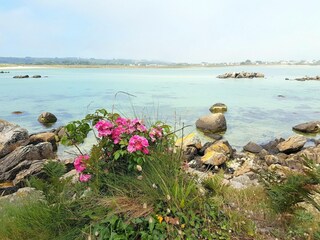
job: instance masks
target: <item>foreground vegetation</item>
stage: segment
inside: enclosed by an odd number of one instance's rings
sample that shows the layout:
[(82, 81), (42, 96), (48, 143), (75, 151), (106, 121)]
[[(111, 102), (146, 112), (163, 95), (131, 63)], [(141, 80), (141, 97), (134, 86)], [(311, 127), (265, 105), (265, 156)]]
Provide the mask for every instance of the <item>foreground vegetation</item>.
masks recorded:
[[(186, 168), (179, 150), (173, 151), (174, 136), (167, 125), (159, 122), (147, 129), (141, 121), (125, 119), (116, 114), (110, 113), (104, 110), (99, 110), (94, 114), (90, 114), (85, 119), (71, 123), (67, 126), (68, 134), (63, 141), (66, 144), (72, 144), (79, 148), (80, 153), (75, 162), (75, 168), (80, 176), (80, 181), (74, 181), (73, 177), (62, 177), (67, 171), (65, 165), (53, 161), (45, 165), (43, 178), (32, 177), (26, 184), (43, 192), (42, 196), (32, 194), (13, 202), (4, 199), (0, 200), (0, 239), (173, 239), (320, 239), (320, 221), (319, 206), (313, 195), (319, 191), (320, 177), (320, 167), (311, 160), (306, 159), (304, 173), (291, 174), (285, 180), (275, 181), (279, 177), (268, 173), (261, 174), (261, 180), (264, 184), (242, 190), (235, 190), (223, 184), (223, 171), (202, 182), (186, 173)], [(97, 142), (88, 154), (83, 153), (77, 144), (82, 142), (91, 130), (96, 128)]]

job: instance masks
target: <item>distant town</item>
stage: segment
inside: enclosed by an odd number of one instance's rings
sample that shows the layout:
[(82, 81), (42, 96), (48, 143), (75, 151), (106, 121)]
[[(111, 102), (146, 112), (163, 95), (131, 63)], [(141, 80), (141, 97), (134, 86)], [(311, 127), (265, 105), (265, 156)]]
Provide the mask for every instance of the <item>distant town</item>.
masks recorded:
[(23, 58), (13, 57), (0, 57), (0, 64), (3, 65), (72, 65), (77, 66), (86, 65), (93, 66), (97, 65), (106, 66), (117, 66), (140, 67), (213, 67), (230, 66), (253, 65), (320, 65), (320, 60), (304, 60), (296, 61), (292, 60), (270, 61), (257, 61), (247, 60), (239, 62), (230, 62), (212, 63), (208, 62), (194, 63), (183, 63), (169, 62), (153, 60), (142, 60), (120, 59), (107, 59), (85, 58), (77, 58), (73, 57), (63, 58), (41, 58), (27, 57)]

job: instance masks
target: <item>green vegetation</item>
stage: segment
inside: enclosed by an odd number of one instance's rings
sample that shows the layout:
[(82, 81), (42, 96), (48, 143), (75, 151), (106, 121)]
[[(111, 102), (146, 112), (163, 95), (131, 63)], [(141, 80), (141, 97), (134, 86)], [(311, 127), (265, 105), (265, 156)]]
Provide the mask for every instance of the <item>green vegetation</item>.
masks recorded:
[[(98, 135), (97, 142), (88, 155), (81, 153), (75, 162), (75, 167), (82, 178), (82, 182), (72, 180), (73, 177), (62, 177), (66, 171), (65, 166), (56, 161), (49, 162), (44, 168), (42, 178), (32, 177), (26, 184), (43, 192), (43, 197), (30, 195), (17, 201), (11, 202), (5, 199), (0, 200), (0, 239), (98, 239), (151, 239), (288, 239), (320, 239), (320, 216), (314, 196), (319, 189), (320, 175), (320, 167), (310, 160), (306, 160), (304, 173), (290, 175), (280, 183), (272, 181), (264, 178), (266, 184), (237, 191), (225, 185), (222, 171), (202, 182), (186, 173), (179, 150), (172, 150), (174, 136), (167, 125), (159, 122), (146, 129), (141, 121), (125, 119), (104, 110), (98, 110), (96, 113), (89, 115), (83, 120), (70, 123), (67, 127), (68, 135), (63, 141), (67, 144), (76, 144), (83, 141), (87, 134), (96, 127)], [(121, 129), (122, 133), (118, 135), (113, 131)], [(148, 139), (149, 145), (144, 145), (144, 139)], [(115, 141), (120, 135), (122, 140)]]

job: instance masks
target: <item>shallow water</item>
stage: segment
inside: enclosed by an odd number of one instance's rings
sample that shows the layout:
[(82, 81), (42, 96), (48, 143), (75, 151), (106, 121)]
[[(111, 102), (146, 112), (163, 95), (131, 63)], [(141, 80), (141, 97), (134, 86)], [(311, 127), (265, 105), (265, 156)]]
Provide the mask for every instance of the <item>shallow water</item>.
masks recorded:
[[(176, 127), (183, 125), (194, 124), (198, 117), (208, 113), (211, 105), (218, 102), (224, 102), (228, 107), (228, 111), (225, 115), (227, 120), (228, 129), (224, 137), (235, 147), (241, 147), (249, 141), (263, 143), (277, 137), (287, 137), (293, 134), (291, 127), (299, 123), (320, 119), (320, 81), (286, 81), (285, 78), (320, 75), (320, 66), (245, 66), (239, 67), (204, 68), (146, 69), (107, 69), (103, 68), (93, 69), (59, 68), (10, 70), (9, 74), (0, 74), (0, 118), (17, 123), (28, 129), (30, 133), (42, 131), (46, 129), (36, 121), (41, 112), (46, 111), (54, 113), (59, 119), (54, 128), (73, 120), (79, 119), (99, 108), (105, 108), (111, 111), (112, 107), (129, 117), (137, 116), (145, 118), (149, 121), (161, 119)], [(265, 74), (266, 79), (217, 79), (216, 75), (235, 71), (261, 72)], [(49, 76), (45, 78), (12, 79), (13, 75), (26, 75), (24, 74)], [(124, 91), (135, 96), (130, 96), (120, 93), (115, 97), (117, 91)], [(22, 115), (13, 115), (12, 111), (24, 111)], [(194, 131), (194, 127), (189, 127), (186, 132)]]

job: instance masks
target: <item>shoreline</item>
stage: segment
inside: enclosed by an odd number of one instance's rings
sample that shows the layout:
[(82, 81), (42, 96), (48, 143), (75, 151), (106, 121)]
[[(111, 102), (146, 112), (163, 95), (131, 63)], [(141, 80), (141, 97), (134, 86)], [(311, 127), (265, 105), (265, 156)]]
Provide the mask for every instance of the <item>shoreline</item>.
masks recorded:
[(316, 65), (298, 64), (294, 65), (290, 64), (266, 64), (254, 65), (256, 64), (248, 65), (203, 65), (199, 64), (181, 65), (145, 65), (141, 66), (135, 65), (46, 65), (38, 64), (40, 65), (26, 64), (0, 64), (0, 70), (9, 70), (32, 69), (52, 69), (59, 68), (57, 69), (68, 68), (90, 68), (121, 69), (168, 69), (191, 68), (225, 68), (244, 67), (242, 68), (249, 67), (320, 67), (320, 65)]

